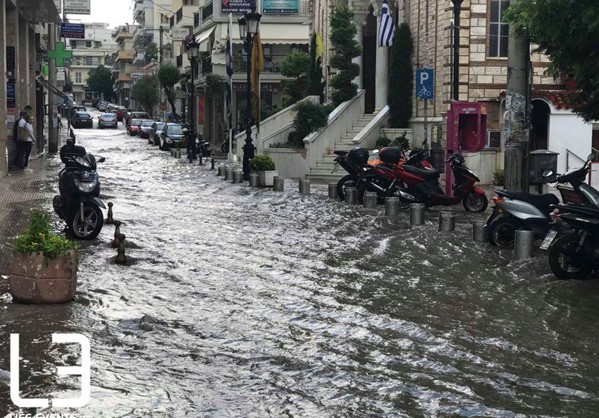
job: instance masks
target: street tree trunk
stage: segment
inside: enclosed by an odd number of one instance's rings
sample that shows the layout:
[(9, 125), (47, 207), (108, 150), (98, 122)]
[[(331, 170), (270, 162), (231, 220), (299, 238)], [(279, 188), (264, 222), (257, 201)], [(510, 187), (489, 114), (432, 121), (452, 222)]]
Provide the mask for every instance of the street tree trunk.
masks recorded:
[[(528, 113), (530, 100), (529, 95), (529, 84), (528, 79), (530, 54), (527, 36), (515, 32), (512, 25), (510, 25), (509, 32), (508, 57), (508, 74), (505, 107), (502, 124), (502, 135), (505, 145), (505, 153), (504, 176), (506, 189), (517, 191), (529, 191), (529, 122)], [(517, 0), (511, 0), (513, 4)]]

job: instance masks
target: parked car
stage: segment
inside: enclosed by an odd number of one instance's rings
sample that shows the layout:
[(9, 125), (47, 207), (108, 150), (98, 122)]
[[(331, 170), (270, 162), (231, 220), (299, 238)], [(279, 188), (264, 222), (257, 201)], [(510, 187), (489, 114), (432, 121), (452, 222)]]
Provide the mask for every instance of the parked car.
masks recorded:
[(155, 121), (151, 119), (142, 119), (140, 126), (140, 129), (139, 134), (140, 138), (149, 138), (150, 136), (150, 131), (152, 126)]
[(71, 118), (71, 125), (75, 128), (79, 128), (83, 127), (92, 128), (93, 126), (93, 122), (92, 118), (90, 114), (84, 111), (76, 111)]
[(166, 122), (162, 122), (158, 121), (153, 123), (151, 128), (150, 131), (149, 143), (158, 146), (160, 145), (160, 134)]
[(134, 136), (138, 135), (139, 132), (142, 119), (134, 118), (136, 119), (131, 119), (129, 124), (127, 126), (127, 131), (130, 136)]
[(130, 121), (135, 118), (140, 119), (150, 119), (150, 116), (146, 113), (148, 112), (138, 111), (130, 111), (126, 113), (125, 118), (126, 124), (129, 124), (129, 120)]
[(116, 109), (116, 116), (118, 121), (121, 122), (124, 120), (124, 115), (126, 114), (127, 110), (126, 108), (122, 106), (118, 106)]
[(105, 127), (116, 128), (118, 124), (116, 115), (113, 113), (102, 113), (98, 118), (98, 128), (100, 129)]
[(97, 108), (101, 100), (98, 98), (94, 98), (92, 101), (92, 106), (96, 108)]
[(98, 110), (102, 111), (106, 111), (106, 109), (109, 103), (105, 101), (100, 101), (98, 105)]
[(69, 120), (70, 118), (71, 120), (75, 113), (76, 112), (80, 111), (87, 112), (87, 111), (86, 107), (79, 105), (74, 105), (69, 108)]
[(172, 146), (176, 146), (179, 142), (180, 143), (184, 142), (183, 125), (178, 123), (166, 123), (164, 126), (160, 135), (160, 149), (164, 151), (169, 150)]

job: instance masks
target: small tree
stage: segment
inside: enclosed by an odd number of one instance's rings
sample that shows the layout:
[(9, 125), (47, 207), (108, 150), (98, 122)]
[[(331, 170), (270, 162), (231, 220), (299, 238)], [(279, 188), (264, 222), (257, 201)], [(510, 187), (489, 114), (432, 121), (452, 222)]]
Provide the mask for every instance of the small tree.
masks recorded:
[(174, 86), (180, 79), (180, 75), (179, 71), (177, 67), (171, 64), (162, 64), (158, 72), (158, 79), (160, 84), (166, 93), (167, 99), (171, 107), (173, 116), (178, 120), (179, 116), (176, 111), (175, 102), (174, 104), (175, 98)]
[(306, 96), (307, 88), (307, 77), (310, 67), (310, 58), (308, 54), (302, 51), (294, 51), (284, 59), (281, 64), (281, 75), (288, 77), (293, 77), (295, 80), (286, 80), (284, 83), (284, 91), (290, 98), (289, 104), (292, 104), (300, 100)]
[(145, 49), (145, 57), (146, 61), (150, 61), (153, 59), (157, 60), (158, 56), (158, 48), (156, 44), (152, 42)]
[(331, 16), (331, 29), (330, 40), (335, 54), (330, 59), (331, 66), (339, 70), (337, 74), (331, 79), (331, 85), (334, 90), (332, 94), (332, 101), (336, 105), (348, 100), (355, 96), (357, 92), (357, 85), (351, 81), (360, 74), (360, 69), (359, 64), (352, 63), (352, 59), (361, 55), (361, 47), (354, 38), (357, 32), (357, 29), (353, 21), (354, 14), (346, 5), (337, 5), (334, 10)]
[(67, 76), (65, 82), (63, 89), (64, 92), (67, 93), (72, 93), (73, 91), (73, 83), (71, 78), (69, 77), (71, 76)]
[(295, 105), (294, 110), (297, 112), (293, 122), (293, 127), (295, 131), (295, 135), (293, 137), (293, 144), (297, 147), (301, 148), (304, 147), (303, 139), (312, 133), (326, 127), (328, 122), (328, 114), (323, 105), (311, 102), (312, 101), (303, 101)]
[(113, 92), (113, 83), (111, 70), (107, 67), (101, 65), (89, 71), (87, 81), (87, 86), (92, 90), (101, 93), (105, 100), (111, 100)]
[(317, 52), (317, 34), (313, 33), (311, 40), (310, 49), (310, 61), (309, 80), (308, 95), (315, 95), (319, 96), (322, 104), (324, 97), (324, 88), (325, 84), (322, 80), (322, 59), (316, 56)]
[(134, 84), (131, 90), (133, 96), (144, 108), (144, 110), (150, 114), (153, 114), (153, 107), (159, 103), (159, 82), (157, 76), (144, 76)]
[(390, 110), (390, 115), (389, 126), (393, 128), (403, 128), (407, 127), (412, 114), (413, 78), (413, 71), (411, 62), (413, 51), (413, 43), (409, 26), (403, 22), (397, 29), (394, 34), (391, 52), (391, 59), (390, 72), (392, 75), (389, 79), (388, 102)]

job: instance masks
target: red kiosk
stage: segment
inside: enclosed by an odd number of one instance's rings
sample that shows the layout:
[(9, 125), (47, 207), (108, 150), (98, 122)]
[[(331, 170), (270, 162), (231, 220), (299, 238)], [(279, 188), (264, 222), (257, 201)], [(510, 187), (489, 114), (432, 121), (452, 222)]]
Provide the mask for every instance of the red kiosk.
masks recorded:
[[(477, 102), (463, 102), (455, 101), (451, 103), (447, 116), (447, 151), (474, 152), (480, 152), (484, 147), (486, 142), (487, 128), (487, 109), (485, 103)], [(446, 196), (453, 196), (453, 191), (452, 187), (454, 182), (453, 174), (448, 162), (446, 165)]]

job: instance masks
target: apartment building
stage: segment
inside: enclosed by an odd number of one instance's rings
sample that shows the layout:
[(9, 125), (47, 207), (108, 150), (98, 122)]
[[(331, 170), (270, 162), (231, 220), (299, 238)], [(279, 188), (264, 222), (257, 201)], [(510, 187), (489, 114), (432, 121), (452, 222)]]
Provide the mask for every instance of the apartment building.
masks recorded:
[(113, 31), (112, 36), (117, 46), (117, 51), (114, 57), (114, 63), (112, 67), (112, 71), (114, 83), (114, 91), (116, 98), (118, 104), (126, 107), (130, 107), (132, 81), (131, 72), (134, 67), (133, 62), (134, 59), (133, 36), (138, 27), (137, 25), (121, 25)]

